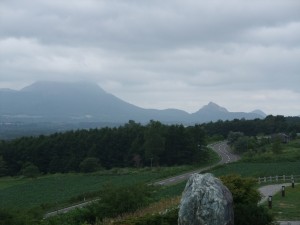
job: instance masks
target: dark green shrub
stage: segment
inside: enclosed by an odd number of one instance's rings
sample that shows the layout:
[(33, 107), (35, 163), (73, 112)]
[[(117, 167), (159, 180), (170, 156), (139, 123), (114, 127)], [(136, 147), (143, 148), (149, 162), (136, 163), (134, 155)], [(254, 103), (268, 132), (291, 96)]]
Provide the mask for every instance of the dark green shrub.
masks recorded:
[(256, 180), (249, 178), (243, 178), (237, 175), (230, 175), (221, 177), (221, 179), (226, 187), (227, 186), (232, 194), (234, 203), (234, 215), (235, 225), (265, 225), (270, 224), (273, 220), (272, 216), (267, 209), (257, 205), (259, 200), (260, 200), (260, 196), (259, 192), (255, 189)]
[(251, 204), (236, 204), (234, 208), (235, 218), (235, 225), (254, 225), (252, 224), (259, 225), (267, 225), (272, 223), (273, 219), (273, 217), (271, 213), (264, 207)]

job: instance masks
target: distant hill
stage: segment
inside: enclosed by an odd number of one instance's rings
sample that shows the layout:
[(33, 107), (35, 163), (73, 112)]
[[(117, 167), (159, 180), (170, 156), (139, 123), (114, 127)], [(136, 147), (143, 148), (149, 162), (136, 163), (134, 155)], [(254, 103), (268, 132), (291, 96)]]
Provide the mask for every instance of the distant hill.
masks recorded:
[(191, 114), (181, 110), (175, 109), (158, 110), (154, 109), (145, 109), (126, 102), (105, 91), (96, 84), (84, 82), (78, 83), (46, 82), (36, 82), (31, 85), (26, 87), (19, 91), (15, 91), (7, 89), (0, 89), (0, 122), (18, 121), (41, 122), (65, 122), (69, 123), (86, 122), (96, 122), (123, 123), (133, 119), (137, 122), (145, 123), (152, 119), (161, 121), (167, 123), (182, 123), (186, 124), (195, 123), (200, 123), (221, 120), (228, 120), (246, 118), (244, 119), (264, 118), (265, 114), (260, 109), (249, 113), (241, 112), (230, 112), (226, 109), (211, 102), (196, 112)]
[(230, 112), (225, 108), (218, 105), (212, 102), (208, 103), (210, 104), (204, 106), (199, 110), (191, 115), (193, 119), (193, 121), (195, 120), (199, 120), (202, 122), (215, 121), (220, 120), (224, 120), (243, 119), (241, 118), (247, 119), (264, 118), (266, 115), (260, 110), (253, 111), (249, 113), (243, 112)]

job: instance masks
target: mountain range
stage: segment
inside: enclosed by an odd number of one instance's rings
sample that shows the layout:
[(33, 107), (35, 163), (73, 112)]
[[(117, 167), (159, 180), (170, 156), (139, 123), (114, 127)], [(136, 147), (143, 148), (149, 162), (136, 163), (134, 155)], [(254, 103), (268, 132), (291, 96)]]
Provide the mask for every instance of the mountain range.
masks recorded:
[(256, 110), (248, 113), (244, 112), (230, 112), (225, 108), (211, 102), (204, 106), (195, 113), (188, 113), (182, 110), (174, 109), (156, 110), (158, 109), (147, 109), (139, 107), (124, 101), (117, 97), (105, 91), (96, 84), (83, 82), (74, 83), (52, 82), (36, 82), (18, 91), (7, 89), (0, 89), (0, 122), (19, 121), (42, 122), (99, 122), (122, 123), (132, 120), (137, 122), (146, 123), (150, 120), (157, 120), (167, 123), (181, 123), (185, 124), (209, 122), (210, 121), (239, 119), (243, 118), (248, 119), (263, 118), (267, 115), (260, 110)]

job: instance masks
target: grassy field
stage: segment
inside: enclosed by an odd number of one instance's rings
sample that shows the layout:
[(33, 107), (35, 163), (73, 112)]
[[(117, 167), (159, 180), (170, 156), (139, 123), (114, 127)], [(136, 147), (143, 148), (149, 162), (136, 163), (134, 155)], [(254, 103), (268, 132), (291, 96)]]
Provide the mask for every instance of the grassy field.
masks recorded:
[(275, 195), (272, 200), (272, 206), (273, 206), (271, 211), (273, 212), (277, 220), (300, 220), (300, 186), (296, 185), (294, 189), (290, 187), (286, 187), (286, 193), (285, 197), (281, 197), (281, 192)]

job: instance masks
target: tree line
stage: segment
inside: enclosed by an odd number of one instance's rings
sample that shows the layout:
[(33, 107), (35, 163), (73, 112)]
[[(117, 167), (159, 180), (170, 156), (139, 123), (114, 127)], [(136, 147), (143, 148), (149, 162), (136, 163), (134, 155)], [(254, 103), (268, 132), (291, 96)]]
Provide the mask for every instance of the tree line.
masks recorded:
[(71, 131), (63, 133), (57, 133), (47, 136), (41, 135), (37, 137), (24, 137), (9, 141), (1, 141), (0, 146), (0, 176), (17, 175), (21, 173), (33, 173), (37, 171), (44, 174), (49, 173), (82, 172), (91, 172), (100, 168), (125, 167), (160, 166), (167, 166), (198, 163), (205, 160), (209, 154), (205, 151), (206, 141), (206, 137), (203, 128), (199, 125), (185, 127), (182, 125), (165, 125), (157, 121), (151, 121), (146, 125), (142, 125), (133, 121), (130, 121), (121, 127)]
[[(100, 168), (125, 167), (167, 166), (197, 163), (201, 161), (205, 161), (208, 157), (208, 153), (205, 149), (206, 141), (217, 139), (227, 139), (229, 132), (240, 132), (247, 136), (254, 136), (260, 134), (268, 135), (280, 132), (284, 132), (291, 135), (295, 135), (300, 132), (300, 117), (294, 117), (274, 116), (270, 115), (263, 119), (246, 120), (244, 119), (229, 121), (220, 121), (191, 126), (175, 125), (166, 125), (156, 121), (151, 121), (145, 126), (130, 120), (126, 125), (115, 127), (108, 127), (97, 129), (70, 131), (62, 133), (57, 133), (47, 136), (41, 135), (37, 137), (24, 137), (8, 141), (0, 141), (0, 176), (24, 174), (29, 176), (38, 173), (92, 172)], [(247, 142), (249, 148), (249, 139)]]
[(207, 136), (211, 136), (218, 135), (226, 139), (230, 131), (237, 132), (241, 132), (247, 136), (255, 136), (259, 134), (264, 135), (269, 135), (277, 133), (282, 132), (293, 135), (300, 132), (300, 117), (285, 117), (281, 115), (274, 116), (270, 115), (263, 119), (246, 120), (244, 119), (235, 119), (231, 121), (224, 121), (220, 120), (215, 122), (206, 123), (202, 125), (206, 132)]

